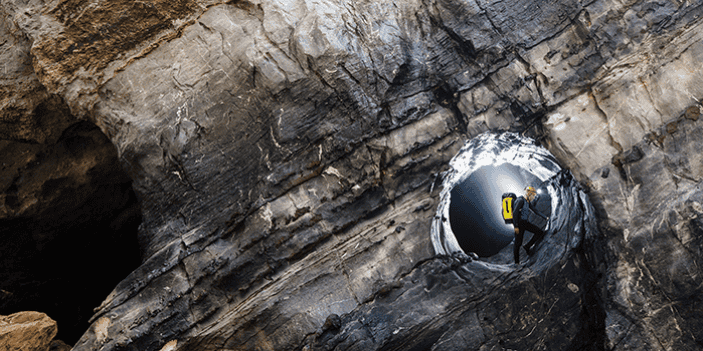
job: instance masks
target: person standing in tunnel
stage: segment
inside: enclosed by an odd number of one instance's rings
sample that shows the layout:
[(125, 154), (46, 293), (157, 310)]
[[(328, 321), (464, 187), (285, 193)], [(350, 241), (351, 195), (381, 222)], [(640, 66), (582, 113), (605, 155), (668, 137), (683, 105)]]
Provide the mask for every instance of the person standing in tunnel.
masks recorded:
[[(525, 231), (529, 231), (533, 233), (533, 237), (524, 247), (529, 256), (532, 246), (545, 235), (543, 230), (527, 217), (526, 212), (540, 217), (544, 220), (545, 218), (536, 211), (533, 206), (538, 200), (538, 196), (536, 190), (531, 186), (525, 187), (525, 197), (521, 196), (514, 200), (512, 204), (512, 223), (514, 226), (515, 239), (514, 252), (514, 258), (515, 264), (519, 264), (519, 251), (523, 241)], [(526, 204), (529, 211), (522, 211)]]

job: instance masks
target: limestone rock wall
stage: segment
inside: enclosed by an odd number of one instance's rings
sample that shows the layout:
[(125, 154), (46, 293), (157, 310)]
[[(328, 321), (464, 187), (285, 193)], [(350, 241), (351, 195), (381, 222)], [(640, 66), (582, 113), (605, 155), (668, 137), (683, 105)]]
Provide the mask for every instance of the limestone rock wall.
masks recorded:
[(670, 14), (665, 7), (651, 6), (637, 12), (632, 8), (624, 12), (624, 19), (641, 27), (639, 35), (635, 34), (620, 60), (604, 64), (602, 73), (589, 89), (560, 105), (545, 116), (549, 147), (592, 189), (591, 197), (599, 211), (607, 249), (594, 246), (592, 250), (605, 271), (602, 296), (607, 298), (606, 319), (607, 347), (617, 349), (639, 348), (644, 349), (694, 349), (700, 347), (699, 321), (693, 315), (698, 294), (699, 276), (700, 227), (698, 223), (700, 196), (701, 163), (697, 151), (700, 147), (700, 105), (702, 73), (697, 64), (702, 56), (701, 27), (697, 21), (682, 25), (673, 32), (660, 30), (674, 18), (698, 17), (687, 13)]
[[(143, 218), (138, 237), (143, 256), (143, 264), (122, 281), (95, 312), (92, 325), (74, 349), (200, 350), (225, 346), (244, 349), (297, 349), (309, 344), (316, 332), (333, 345), (342, 345), (340, 339), (324, 338), (324, 331), (363, 321), (379, 292), (416, 291), (414, 277), (448, 274), (445, 259), (434, 258), (428, 231), (438, 199), (438, 177), (465, 140), (487, 130), (517, 130), (539, 139), (590, 191), (602, 233), (589, 238), (580, 246), (584, 259), (578, 271), (599, 278), (576, 295), (590, 311), (578, 318), (578, 325), (596, 326), (604, 337), (589, 344), (594, 349), (678, 349), (698, 346), (699, 249), (700, 116), (701, 2), (530, 1), (502, 2), (448, 0), (383, 3), (368, 1), (174, 1), (2, 1), (5, 35), (25, 51), (10, 79), (29, 79), (40, 94), (63, 98), (73, 115), (95, 123), (117, 148), (121, 165), (133, 181)], [(25, 113), (37, 104), (17, 90), (13, 110), (3, 106), (3, 121), (28, 121)], [(450, 349), (469, 335), (461, 328), (441, 339), (431, 338), (417, 348)], [(26, 132), (2, 131), (26, 139), (47, 138), (29, 120)], [(423, 324), (417, 319), (429, 336), (444, 322)], [(468, 342), (476, 350), (494, 341), (487, 339)], [(527, 335), (516, 332), (511, 340), (517, 342)], [(568, 339), (563, 346), (586, 346)], [(3, 45), (3, 56), (17, 54)], [(450, 297), (448, 308), (461, 305)], [(349, 341), (366, 336), (349, 333)], [(528, 337), (534, 347), (547, 347)], [(382, 337), (374, 347), (386, 347)]]

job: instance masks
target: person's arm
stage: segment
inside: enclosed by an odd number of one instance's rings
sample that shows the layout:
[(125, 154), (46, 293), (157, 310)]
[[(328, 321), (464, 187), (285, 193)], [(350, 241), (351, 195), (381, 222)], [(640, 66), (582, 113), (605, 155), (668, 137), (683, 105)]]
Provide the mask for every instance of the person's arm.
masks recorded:
[(521, 210), (524, 205), (525, 199), (522, 197), (518, 197), (515, 202), (513, 208), (513, 223), (516, 234), (517, 233), (521, 224)]

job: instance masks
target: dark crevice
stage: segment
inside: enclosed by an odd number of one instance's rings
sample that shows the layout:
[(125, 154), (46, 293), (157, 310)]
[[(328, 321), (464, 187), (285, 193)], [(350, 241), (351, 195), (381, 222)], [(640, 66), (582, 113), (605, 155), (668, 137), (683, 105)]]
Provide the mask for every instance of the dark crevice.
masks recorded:
[(604, 351), (606, 343), (606, 322), (605, 299), (603, 295), (605, 290), (603, 286), (605, 281), (602, 267), (599, 267), (599, 262), (604, 262), (604, 256), (605, 254), (601, 248), (606, 247), (606, 243), (601, 236), (593, 240), (586, 239), (576, 252), (580, 261), (584, 263), (584, 292), (582, 295), (583, 302), (581, 314), (581, 319), (585, 322), (579, 330), (575, 345), (572, 345), (574, 350)]
[[(56, 338), (73, 345), (87, 329), (94, 310), (119, 282), (140, 264), (137, 230), (141, 222), (141, 210), (130, 181), (119, 165), (116, 149), (94, 124), (82, 121), (69, 125), (54, 143), (34, 144), (30, 147), (9, 145), (3, 152), (10, 150), (25, 150), (6, 158), (2, 173), (21, 172), (22, 176), (7, 189), (5, 204), (15, 209), (0, 219), (0, 292), (0, 316), (23, 311), (37, 311), (45, 313), (57, 322), (58, 330)], [(32, 154), (30, 163), (20, 155)], [(35, 200), (37, 204), (27, 206)]]
[(445, 84), (443, 84), (436, 87), (432, 90), (436, 102), (441, 106), (451, 111), (458, 126), (461, 134), (466, 134), (468, 130), (468, 124), (458, 106), (459, 100), (459, 95), (457, 92), (453, 92), (451, 88)]
[(470, 40), (463, 38), (451, 29), (443, 25), (441, 27), (447, 34), (451, 39), (457, 43), (457, 50), (461, 57), (465, 59), (468, 62), (474, 62), (476, 59), (478, 54), (473, 44)]

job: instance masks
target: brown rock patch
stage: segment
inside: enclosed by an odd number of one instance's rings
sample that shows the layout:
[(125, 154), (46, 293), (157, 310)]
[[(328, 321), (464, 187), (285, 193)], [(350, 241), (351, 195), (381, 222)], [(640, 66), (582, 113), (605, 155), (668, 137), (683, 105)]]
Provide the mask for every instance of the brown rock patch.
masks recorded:
[(99, 70), (106, 67), (112, 60), (148, 40), (157, 36), (169, 28), (174, 28), (174, 21), (185, 18), (195, 13), (199, 7), (194, 1), (188, 0), (137, 2), (122, 0), (99, 3), (70, 0), (63, 0), (47, 13), (65, 26), (65, 31), (57, 36), (56, 41), (45, 41), (34, 47), (33, 52), (40, 61), (48, 61), (54, 64), (42, 65), (45, 70), (39, 74), (46, 75), (67, 76), (72, 74), (82, 67), (88, 71)]

